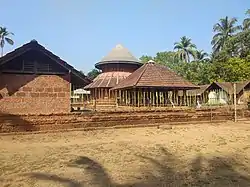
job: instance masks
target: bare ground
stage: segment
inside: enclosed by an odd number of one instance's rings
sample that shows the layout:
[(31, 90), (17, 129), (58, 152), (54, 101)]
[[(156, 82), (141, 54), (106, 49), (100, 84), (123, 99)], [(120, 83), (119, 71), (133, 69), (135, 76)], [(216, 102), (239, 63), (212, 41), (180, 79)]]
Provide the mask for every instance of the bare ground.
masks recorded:
[(17, 186), (34, 186), (38, 187), (43, 186), (65, 186), (71, 187), (100, 186), (115, 186), (119, 187), (136, 186), (214, 186), (222, 187), (235, 186), (250, 186), (250, 122), (239, 122), (237, 123), (230, 122), (218, 124), (186, 125), (170, 128), (145, 128), (102, 130), (85, 132), (83, 131), (58, 133), (0, 136), (0, 186), (8, 187)]

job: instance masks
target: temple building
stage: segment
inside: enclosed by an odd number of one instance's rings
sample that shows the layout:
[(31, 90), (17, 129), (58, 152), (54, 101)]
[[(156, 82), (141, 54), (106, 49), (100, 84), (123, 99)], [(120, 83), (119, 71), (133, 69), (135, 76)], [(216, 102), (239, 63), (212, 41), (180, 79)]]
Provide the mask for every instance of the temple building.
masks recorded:
[(188, 102), (186, 94), (187, 90), (195, 89), (199, 88), (199, 87), (186, 80), (169, 69), (167, 67), (154, 62), (155, 61), (150, 61), (146, 63), (134, 72), (124, 80), (111, 89), (112, 91), (116, 91), (117, 99), (117, 105), (122, 106), (134, 106), (138, 107), (147, 106), (145, 107), (151, 106), (158, 107), (171, 105), (174, 106), (187, 106)]
[(83, 88), (90, 91), (91, 91), (91, 99), (96, 101), (96, 102), (100, 104), (103, 103), (115, 103), (116, 100), (115, 91), (110, 91), (110, 89), (114, 87), (136, 70), (142, 65), (139, 60), (134, 57), (129, 51), (129, 50), (122, 46), (123, 45), (117, 44), (111, 51), (108, 55), (101, 59), (101, 61), (95, 64), (95, 67), (100, 70), (101, 70), (102, 73), (97, 76), (93, 81), (93, 82)]

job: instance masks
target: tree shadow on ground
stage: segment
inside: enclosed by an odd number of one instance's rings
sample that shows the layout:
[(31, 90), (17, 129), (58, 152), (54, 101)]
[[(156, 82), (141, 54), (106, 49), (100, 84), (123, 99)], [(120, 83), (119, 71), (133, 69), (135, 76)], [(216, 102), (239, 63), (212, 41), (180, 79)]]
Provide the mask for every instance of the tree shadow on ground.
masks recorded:
[(81, 156), (79, 157), (68, 165), (70, 167), (80, 168), (84, 174), (88, 173), (88, 178), (84, 181), (91, 181), (88, 186), (85, 182), (78, 183), (75, 180), (62, 178), (58, 176), (41, 173), (32, 173), (27, 175), (31, 177), (40, 180), (48, 180), (61, 183), (69, 187), (82, 187), (86, 186), (111, 187), (141, 187), (164, 186), (216, 186), (220, 187), (239, 186), (250, 186), (250, 182), (249, 171), (246, 166), (238, 162), (231, 157), (214, 157), (209, 159), (199, 155), (189, 164), (187, 166), (186, 162), (180, 159), (175, 155), (171, 153), (167, 150), (161, 147), (160, 150), (160, 154), (151, 156), (137, 155), (138, 159), (138, 163), (144, 162), (144, 166), (139, 169), (138, 173), (141, 178), (129, 183), (119, 184), (113, 181), (103, 166), (99, 163), (87, 157)]
[[(231, 186), (250, 186), (250, 182), (249, 171), (246, 171), (246, 167), (231, 157), (214, 157), (209, 159), (199, 155), (187, 166), (184, 161), (180, 159), (179, 160), (177, 156), (172, 154), (167, 150), (161, 147), (160, 147), (161, 154), (156, 157), (151, 157), (139, 155), (139, 159), (140, 158), (148, 163), (152, 167), (148, 170), (146, 166), (142, 172), (144, 173), (143, 180), (130, 185), (133, 186), (139, 187), (146, 186), (210, 186), (226, 187)], [(243, 171), (238, 170), (243, 167), (245, 167)]]
[(75, 181), (75, 180), (62, 177), (60, 177), (56, 175), (40, 173), (33, 173), (26, 175), (32, 178), (35, 178), (39, 180), (50, 181), (56, 182), (67, 186), (70, 187), (83, 187), (83, 185), (79, 182)]
[(16, 115), (3, 112), (0, 112), (0, 132), (16, 132), (31, 131), (36, 130), (36, 126), (29, 121), (27, 121), (24, 117), (20, 115)]

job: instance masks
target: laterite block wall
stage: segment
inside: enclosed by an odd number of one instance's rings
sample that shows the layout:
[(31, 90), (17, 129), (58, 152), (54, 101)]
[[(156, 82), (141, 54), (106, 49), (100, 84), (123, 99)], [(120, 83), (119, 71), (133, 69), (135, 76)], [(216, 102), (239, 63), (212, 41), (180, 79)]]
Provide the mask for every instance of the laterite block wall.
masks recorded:
[(0, 113), (7, 114), (38, 114), (61, 113), (66, 113), (70, 111), (70, 84), (68, 80), (68, 76), (46, 75), (31, 75), (9, 74), (0, 74)]
[[(100, 112), (80, 113), (76, 113), (45, 115), (6, 115), (0, 114), (0, 133), (18, 132), (37, 131), (47, 131), (71, 129), (84, 128), (82, 129), (104, 128), (109, 127), (116, 128), (140, 126), (144, 126), (164, 124), (172, 123), (178, 125), (179, 122), (191, 122), (189, 123), (196, 122), (208, 121), (212, 120), (212, 123), (218, 120), (232, 120), (234, 115), (234, 111), (202, 110), (198, 111), (174, 111), (144, 112), (146, 111), (138, 112)], [(244, 116), (249, 119), (250, 115), (250, 111), (240, 111), (239, 109), (238, 114), (238, 118), (244, 117), (243, 116), (239, 116), (244, 112)]]

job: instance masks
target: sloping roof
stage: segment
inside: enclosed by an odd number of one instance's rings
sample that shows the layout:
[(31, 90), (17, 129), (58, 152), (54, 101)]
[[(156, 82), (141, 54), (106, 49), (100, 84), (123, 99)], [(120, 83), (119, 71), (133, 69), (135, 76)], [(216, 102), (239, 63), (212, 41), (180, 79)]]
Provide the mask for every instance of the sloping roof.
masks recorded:
[(230, 94), (233, 94), (234, 88), (233, 87), (233, 83), (229, 82), (213, 82), (225, 91)]
[(96, 64), (95, 67), (98, 68), (103, 64), (118, 63), (125, 63), (139, 65), (139, 66), (141, 65), (140, 61), (131, 54), (129, 50), (120, 44), (117, 44), (108, 54), (108, 55), (102, 58), (101, 61)]
[(239, 94), (250, 82), (250, 81), (244, 81), (236, 83), (236, 93)]
[(207, 85), (202, 85), (198, 86), (201, 87), (199, 89), (189, 90), (187, 91), (187, 95), (190, 96), (195, 96), (196, 95), (197, 96), (203, 94), (210, 85), (211, 84), (205, 84)]
[(99, 74), (93, 81), (93, 82), (88, 85), (83, 88), (85, 89), (104, 88), (111, 88), (115, 86), (130, 75), (132, 73), (128, 72), (106, 72)]
[(111, 89), (117, 89), (132, 88), (136, 87), (147, 88), (152, 88), (173, 89), (192, 89), (199, 88), (199, 86), (197, 86), (186, 80), (172, 71), (166, 67), (162, 65), (158, 64), (153, 61), (149, 61), (149, 62), (145, 64), (134, 72), (123, 81), (113, 88)]
[[(233, 87), (234, 83), (232, 82), (214, 82), (210, 85), (212, 86), (214, 84), (216, 85), (225, 91), (229, 94), (234, 94), (234, 85)], [(243, 82), (236, 82), (236, 94), (238, 94), (245, 86)]]
[(36, 50), (41, 52), (63, 67), (64, 68), (68, 70), (73, 74), (81, 79), (87, 84), (91, 82), (86, 76), (77, 70), (59, 57), (54, 54), (41, 45), (35, 40), (32, 40), (28, 43), (27, 43), (11, 52), (7, 54), (0, 58), (0, 65), (1, 65), (8, 62), (13, 59), (31, 50)]
[[(188, 90), (187, 93), (187, 95), (193, 96), (197, 95), (201, 95), (202, 94), (208, 89), (212, 88), (213, 85), (215, 85), (219, 87), (221, 89), (225, 91), (229, 94), (233, 94), (234, 92), (233, 84), (235, 83), (229, 82), (213, 82), (213, 83), (205, 85), (201, 85), (199, 89), (192, 90)], [(250, 81), (243, 81), (239, 82), (236, 82), (236, 94), (239, 94), (250, 82)]]

